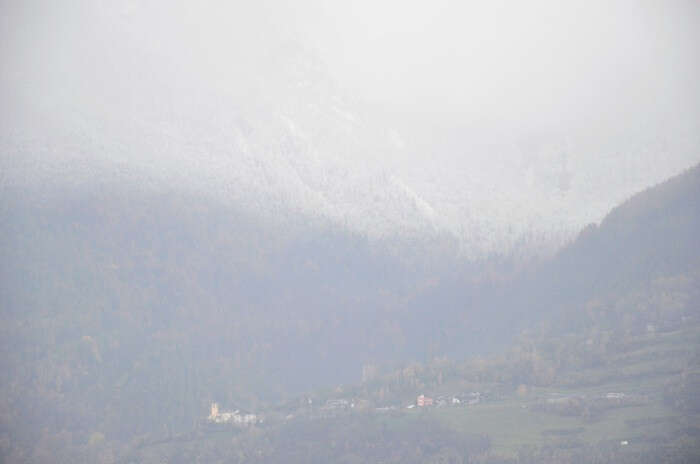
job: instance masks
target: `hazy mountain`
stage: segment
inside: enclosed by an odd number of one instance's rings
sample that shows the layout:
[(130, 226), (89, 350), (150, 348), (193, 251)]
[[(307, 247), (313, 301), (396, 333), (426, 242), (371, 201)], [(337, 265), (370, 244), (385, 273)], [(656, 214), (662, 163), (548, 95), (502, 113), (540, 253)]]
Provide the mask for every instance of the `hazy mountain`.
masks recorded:
[[(348, 94), (304, 36), (308, 5), (173, 2), (75, 2), (68, 5), (9, 1), (0, 16), (0, 263), (0, 367), (0, 452), (16, 460), (51, 461), (51, 448), (81, 452), (104, 440), (127, 451), (148, 440), (182, 436), (197, 427), (210, 401), (263, 411), (308, 390), (359, 382), (364, 370), (447, 356), (453, 359), (497, 353), (525, 329), (549, 324), (571, 332), (582, 311), (593, 299), (601, 312), (625, 295), (635, 295), (612, 312), (636, 330), (654, 318), (630, 315), (630, 301), (658, 298), (658, 279), (680, 279), (684, 296), (700, 265), (696, 236), (700, 236), (700, 131), (691, 111), (650, 117), (638, 115), (618, 124), (502, 124), (441, 114), (426, 106), (412, 112), (370, 103)], [(683, 304), (683, 311), (669, 311), (658, 319), (673, 326), (692, 304)], [(386, 438), (410, 455), (401, 433)], [(489, 447), (483, 437), (469, 436), (478, 451)]]
[[(212, 202), (211, 198), (171, 193), (165, 196), (103, 184), (102, 189), (71, 189), (8, 190), (3, 199), (2, 281), (0, 295), (5, 321), (2, 328), (3, 395), (3, 428), (9, 441), (31, 449), (31, 443), (45, 443), (62, 430), (70, 431), (77, 446), (96, 430), (116, 440), (188, 431), (211, 399), (263, 410), (270, 400), (317, 386), (359, 381), (363, 363), (389, 364), (445, 354), (458, 358), (501, 349), (523, 328), (554, 320), (589, 300), (627, 292), (655, 279), (697, 271), (699, 258), (693, 247), (699, 226), (698, 167), (630, 199), (550, 260), (517, 274), (503, 273), (512, 267), (484, 263), (471, 266), (443, 260), (436, 267), (409, 244), (397, 244), (390, 250), (333, 226), (303, 225), (292, 228), (261, 222), (258, 216)], [(52, 431), (41, 439), (40, 429)]]
[[(583, 229), (576, 239), (548, 259), (526, 267), (514, 275), (505, 271), (508, 267), (492, 268), (485, 263), (476, 274), (488, 277), (479, 285), (469, 284), (467, 280), (444, 278), (440, 284), (421, 295), (410, 313), (417, 317), (423, 307), (431, 309), (423, 315), (425, 322), (441, 320), (440, 350), (455, 355), (487, 346), (496, 340), (505, 341), (524, 327), (567, 315), (591, 299), (623, 294), (633, 289), (644, 288), (656, 279), (695, 272), (700, 266), (700, 255), (694, 245), (700, 228), (700, 166), (696, 166), (668, 180), (633, 196), (606, 215), (599, 225), (592, 224)], [(435, 325), (424, 323), (417, 326), (434, 331)]]
[[(157, 192), (180, 191), (206, 195), (235, 208), (251, 211), (268, 221), (296, 222), (300, 213), (373, 239), (431, 240), (450, 235), (463, 255), (474, 258), (515, 253), (538, 256), (550, 254), (586, 224), (599, 221), (611, 207), (636, 192), (697, 162), (698, 131), (692, 122), (672, 119), (651, 129), (643, 124), (617, 132), (556, 128), (536, 134), (466, 125), (443, 126), (426, 115), (412, 117), (376, 109), (350, 97), (331, 78), (322, 61), (280, 24), (285, 13), (265, 4), (247, 9), (247, 20), (220, 3), (205, 10), (174, 2), (171, 6), (135, 3), (130, 7), (95, 4), (48, 10), (41, 20), (32, 19), (38, 7), (32, 3), (10, 7), (16, 21), (10, 24), (14, 48), (10, 48), (2, 75), (4, 102), (0, 160), (4, 184), (89, 184), (109, 182)], [(268, 18), (253, 29), (251, 18)]]

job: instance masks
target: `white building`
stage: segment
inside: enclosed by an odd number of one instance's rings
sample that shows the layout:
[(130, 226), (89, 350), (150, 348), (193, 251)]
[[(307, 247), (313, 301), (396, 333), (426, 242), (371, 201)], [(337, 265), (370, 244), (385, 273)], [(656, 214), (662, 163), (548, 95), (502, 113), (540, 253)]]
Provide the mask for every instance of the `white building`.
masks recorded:
[(247, 426), (260, 422), (260, 421), (256, 414), (242, 413), (238, 410), (232, 411), (219, 411), (218, 403), (211, 403), (211, 411), (209, 417), (207, 418), (209, 422), (220, 424), (228, 423), (236, 425)]

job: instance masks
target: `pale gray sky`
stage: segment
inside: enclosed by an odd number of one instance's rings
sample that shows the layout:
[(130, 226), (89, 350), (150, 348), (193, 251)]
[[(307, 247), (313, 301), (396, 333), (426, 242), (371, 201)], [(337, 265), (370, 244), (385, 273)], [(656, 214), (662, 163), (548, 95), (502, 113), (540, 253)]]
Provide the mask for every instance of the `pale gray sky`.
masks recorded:
[(698, 115), (700, 89), (700, 1), (590, 1), (470, 2), (446, 0), (426, 1), (384, 1), (359, 0), (351, 2), (322, 1), (317, 18), (310, 14), (306, 39), (320, 50), (335, 78), (349, 89), (371, 101), (405, 107), (436, 107), (471, 119), (520, 124), (536, 121), (549, 124), (562, 119), (575, 123), (602, 118), (608, 121), (638, 117), (640, 112), (653, 112), (663, 119), (670, 113)]
[(299, 40), (321, 59), (336, 82), (350, 94), (371, 103), (401, 107), (401, 111), (449, 113), (468, 120), (498, 124), (585, 124), (603, 119), (608, 126), (652, 114), (663, 120), (673, 117), (697, 117), (700, 110), (700, 2), (689, 0), (647, 1), (570, 1), (490, 2), (390, 0), (310, 0), (299, 2), (262, 1), (146, 2), (136, 0), (124, 2), (85, 2), (90, 7), (58, 6), (50, 2), (3, 2), (3, 62), (11, 55), (40, 54), (42, 59), (52, 59), (41, 41), (89, 42), (119, 30), (90, 31), (92, 17), (113, 15), (133, 34), (134, 45), (169, 55), (204, 73), (223, 73), (228, 77), (241, 74), (240, 55), (265, 55), (270, 44), (280, 40)]

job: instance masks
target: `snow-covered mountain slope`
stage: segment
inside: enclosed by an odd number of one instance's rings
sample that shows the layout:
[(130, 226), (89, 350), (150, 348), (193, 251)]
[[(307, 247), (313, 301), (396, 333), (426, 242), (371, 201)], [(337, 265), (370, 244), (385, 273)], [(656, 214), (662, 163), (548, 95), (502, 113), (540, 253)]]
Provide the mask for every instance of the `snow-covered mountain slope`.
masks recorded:
[(501, 137), (468, 133), (443, 148), (437, 143), (431, 159), (403, 166), (398, 175), (431, 206), (442, 227), (458, 237), (469, 248), (489, 252), (518, 249), (529, 241), (531, 246), (558, 246), (587, 224), (600, 221), (614, 205), (625, 200), (638, 191), (662, 181), (700, 161), (700, 137), (696, 127), (669, 126), (609, 136), (553, 133), (535, 143), (528, 143), (531, 139), (507, 136)]
[[(204, 45), (191, 46), (177, 28), (146, 35), (147, 22), (131, 11), (127, 19), (110, 10), (99, 10), (87, 31), (39, 44), (31, 55), (12, 63), (2, 75), (4, 99), (11, 111), (3, 111), (1, 159), (4, 185), (30, 182), (87, 185), (116, 182), (159, 191), (186, 190), (238, 205), (279, 223), (329, 223), (378, 240), (405, 239), (411, 241), (451, 236), (465, 255), (473, 258), (493, 254), (548, 252), (568, 239), (584, 225), (601, 219), (611, 207), (642, 188), (662, 180), (700, 160), (700, 136), (696, 128), (655, 130), (594, 141), (560, 132), (526, 144), (508, 136), (463, 133), (445, 149), (437, 134), (433, 144), (414, 145), (412, 134), (400, 133), (393, 121), (370, 118), (365, 107), (347, 96), (330, 80), (316, 57), (291, 41), (271, 39), (257, 47), (257, 56), (238, 43), (228, 56), (214, 52), (228, 50), (225, 44), (203, 54)], [(41, 53), (50, 53), (51, 60), (38, 59)]]

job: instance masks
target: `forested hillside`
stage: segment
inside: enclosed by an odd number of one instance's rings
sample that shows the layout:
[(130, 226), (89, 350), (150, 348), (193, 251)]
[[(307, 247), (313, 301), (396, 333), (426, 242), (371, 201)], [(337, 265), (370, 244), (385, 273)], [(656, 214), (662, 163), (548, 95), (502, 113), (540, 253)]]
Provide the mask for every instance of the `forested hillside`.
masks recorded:
[[(475, 280), (477, 265), (433, 266), (429, 258), (402, 244), (386, 252), (362, 239), (329, 228), (312, 236), (302, 224), (280, 233), (279, 225), (263, 223), (247, 214), (188, 195), (156, 196), (110, 186), (101, 191), (9, 191), (3, 198), (1, 298), (4, 322), (2, 329), (2, 442), (4, 455), (44, 460), (49, 449), (85, 452), (99, 436), (117, 456), (138, 440), (166, 439), (195, 431), (212, 400), (265, 412), (283, 398), (324, 385), (358, 383), (363, 364), (394, 366), (406, 359), (426, 359), (448, 352), (452, 359), (469, 358), (477, 336), (482, 340), (508, 326), (513, 336), (529, 326), (529, 342), (504, 358), (494, 358), (475, 371), (473, 364), (456, 365), (437, 376), (398, 384), (399, 390), (379, 386), (383, 400), (401, 402), (420, 391), (451, 381), (495, 382), (507, 390), (521, 385), (571, 385), (617, 377), (607, 371), (641, 333), (671, 333), (697, 325), (700, 218), (700, 166), (634, 197), (611, 212), (599, 226), (591, 226), (553, 259), (514, 277)], [(697, 407), (685, 379), (697, 356), (697, 340), (693, 334), (669, 367), (669, 388), (684, 392), (678, 401), (686, 410)], [(363, 394), (379, 405), (378, 397), (366, 386)], [(579, 369), (602, 368), (593, 375), (577, 373)], [(462, 276), (447, 278), (447, 272), (457, 270)]]
[(191, 430), (213, 399), (254, 409), (305, 390), (329, 384), (360, 381), (363, 364), (377, 360), (400, 360), (410, 348), (426, 352), (428, 340), (409, 340), (406, 335), (417, 322), (406, 316), (406, 303), (444, 271), (436, 262), (447, 254), (438, 250), (441, 243), (423, 245), (423, 249), (396, 242), (388, 248), (301, 215), (297, 222), (271, 221), (197, 195), (177, 193), (161, 194), (104, 181), (98, 188), (49, 185), (36, 189), (6, 189), (2, 199), (2, 224), (0, 298), (3, 313), (2, 338), (2, 422), (10, 448), (29, 450), (70, 430), (71, 439), (64, 442), (67, 447), (82, 445), (95, 431), (125, 444), (140, 436), (158, 436)]
[[(507, 349), (494, 354), (458, 360), (439, 358), (423, 363), (406, 363), (400, 366), (375, 366), (364, 383), (316, 391), (268, 410), (269, 426), (253, 432), (233, 432), (232, 444), (205, 433), (196, 437), (193, 445), (168, 443), (145, 445), (132, 451), (131, 458), (172, 456), (180, 451), (218, 462), (274, 462), (284, 456), (294, 462), (468, 462), (481, 463), (696, 462), (700, 457), (700, 264), (696, 251), (678, 252), (692, 247), (698, 232), (700, 169), (696, 168), (636, 196), (613, 211), (599, 227), (590, 227), (569, 247), (539, 269), (542, 274), (530, 283), (549, 277), (551, 297), (546, 300), (538, 291), (526, 296), (544, 309), (540, 314), (530, 311), (530, 324)], [(353, 401), (354, 410), (338, 409), (341, 401)], [(417, 395), (431, 397), (431, 406), (421, 406)], [(653, 247), (656, 239), (672, 242)], [(608, 281), (596, 279), (597, 269)]]

